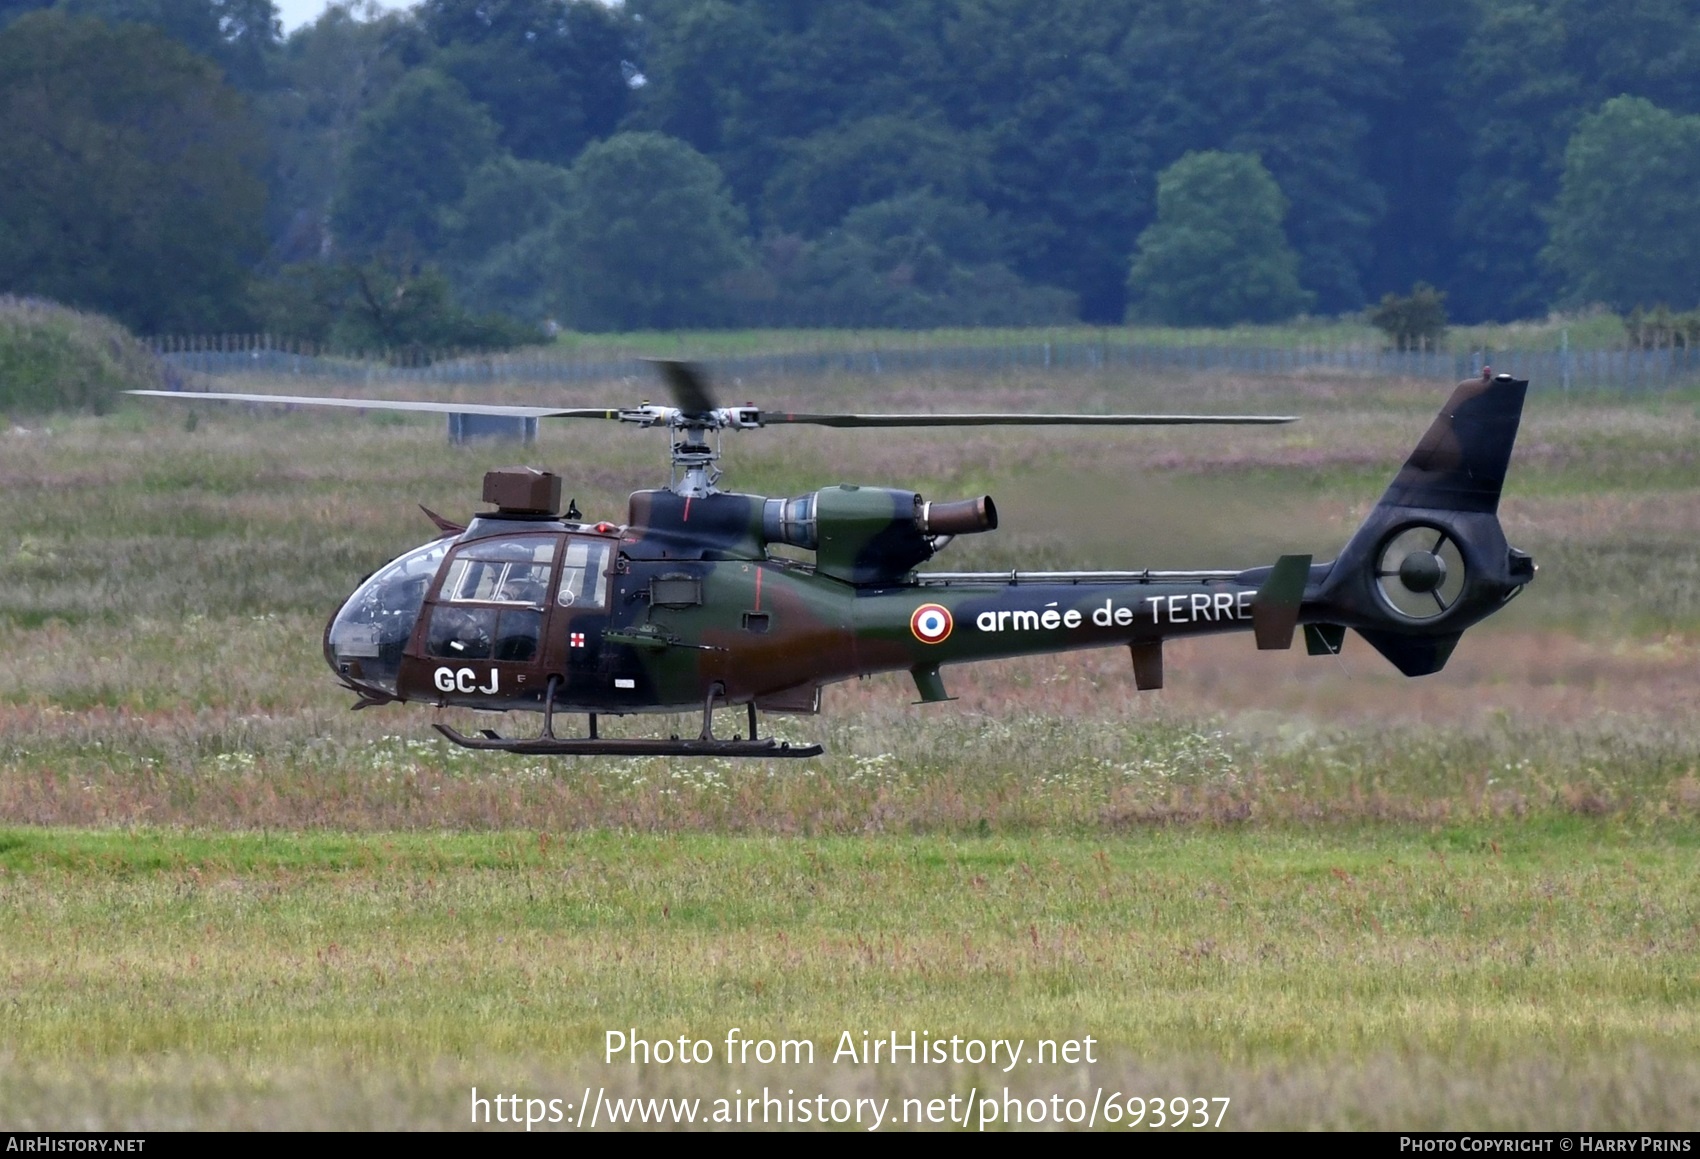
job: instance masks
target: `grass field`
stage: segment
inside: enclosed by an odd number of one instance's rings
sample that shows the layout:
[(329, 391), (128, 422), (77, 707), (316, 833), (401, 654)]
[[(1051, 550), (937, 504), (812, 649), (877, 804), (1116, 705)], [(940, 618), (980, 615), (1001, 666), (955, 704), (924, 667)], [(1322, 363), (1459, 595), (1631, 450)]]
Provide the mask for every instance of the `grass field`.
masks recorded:
[[(1126, 1089), (1128, 1094), (1230, 1096), (1229, 1126), (1684, 1126), (1700, 1111), (1693, 1047), (1700, 1025), (1693, 831), (1682, 824), (1623, 826), (1551, 820), (1413, 831), (1384, 826), (1250, 832), (1194, 827), (1138, 830), (1118, 836), (735, 838), (704, 834), (271, 835), (12, 832), (0, 839), (3, 963), (15, 1000), (0, 1011), (13, 1081), (0, 1096), (0, 1120), (42, 1126), (64, 1113), (66, 1088), (97, 1094), (107, 1111), (163, 1125), (195, 1119), (197, 1087), (212, 1087), (231, 1114), (285, 1122), (272, 1100), (323, 1123), (319, 1102), (352, 1071), (366, 1084), (413, 1086), (406, 1107), (349, 1107), (355, 1125), (465, 1125), (469, 1087), (574, 1096), (588, 1083), (636, 1094), (714, 1096), (765, 1083), (830, 1092)], [(841, 1034), (915, 1029), (1025, 1040), (1095, 1037), (1096, 1066), (946, 1067), (942, 1073), (829, 1061)], [(747, 1068), (602, 1065), (605, 1030), (637, 1028), (652, 1038), (710, 1040), (718, 1054), (731, 1026), (750, 1037), (814, 1042), (814, 1066)], [(1435, 1079), (1447, 1063), (1502, 1075), (1510, 1089), (1474, 1093), (1456, 1109)], [(1364, 1067), (1394, 1080), (1384, 1103), (1365, 1088), (1343, 1101)], [(120, 1089), (92, 1091), (90, 1061)]]
[[(829, 687), (824, 716), (778, 721), (783, 734), (829, 745), (811, 762), (548, 761), (465, 753), (435, 739), (425, 708), (349, 712), (318, 651), (324, 621), (361, 576), (431, 532), (413, 504), (468, 514), (485, 468), (519, 458), (561, 471), (588, 516), (620, 519), (626, 493), (664, 475), (659, 435), (561, 425), (531, 449), (448, 450), (431, 420), (142, 407), (0, 437), (0, 624), (0, 1122), (8, 1126), (465, 1126), (471, 1088), (580, 1102), (584, 1092), (711, 1099), (768, 1085), (850, 1099), (985, 1094), (1231, 1097), (1223, 1126), (1682, 1128), (1699, 1120), (1700, 730), (1694, 710), (1700, 643), (1700, 412), (1693, 397), (1565, 399), (1534, 395), (1502, 511), (1508, 533), (1543, 569), (1525, 596), (1466, 639), (1443, 674), (1407, 682), (1355, 639), (1338, 660), (1255, 652), (1246, 637), (1171, 647), (1168, 689), (1136, 694), (1122, 653), (1091, 653), (947, 671), (956, 703), (918, 708), (903, 681)], [(935, 378), (819, 381), (762, 404), (859, 409), (1262, 409), (1306, 416), (1291, 428), (1220, 432), (755, 433), (727, 438), (729, 485), (787, 495), (839, 480), (912, 486), (935, 498), (994, 493), (1004, 530), (953, 544), (940, 567), (1242, 566), (1291, 550), (1332, 554), (1442, 401), (1432, 384), (1299, 379)], [(861, 1066), (830, 1059), (840, 1033), (910, 1031), (975, 1038), (1096, 1039), (1093, 1064)], [(814, 1042), (816, 1062), (787, 1068), (606, 1064), (605, 1031), (722, 1041), (729, 1031)], [(627, 385), (550, 401), (624, 402)], [(529, 402), (519, 386), (477, 395)]]
[[(1136, 325), (1101, 327), (1075, 325), (1043, 328), (972, 328), (953, 330), (714, 330), (585, 334), (566, 331), (557, 337), (555, 347), (588, 357), (663, 356), (711, 358), (785, 351), (900, 349), (1107, 342), (1167, 346), (1306, 347), (1379, 347), (1389, 339), (1361, 316), (1346, 315), (1336, 318), (1304, 318), (1278, 324), (1248, 324), (1219, 328)], [(1445, 335), (1443, 350), (1557, 351), (1566, 340), (1572, 349), (1622, 349), (1627, 335), (1620, 317), (1595, 307), (1586, 312), (1508, 323), (1451, 326)]]

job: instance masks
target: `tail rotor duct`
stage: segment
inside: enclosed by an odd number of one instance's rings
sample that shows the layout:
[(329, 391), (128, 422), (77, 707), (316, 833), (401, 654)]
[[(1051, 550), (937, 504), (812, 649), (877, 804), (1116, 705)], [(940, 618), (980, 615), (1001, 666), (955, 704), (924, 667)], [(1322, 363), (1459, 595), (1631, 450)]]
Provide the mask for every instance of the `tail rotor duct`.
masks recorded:
[(1398, 530), (1386, 539), (1378, 554), (1375, 575), (1378, 594), (1389, 611), (1404, 620), (1419, 622), (1437, 619), (1450, 610), (1465, 590), (1467, 577), (1464, 557), (1456, 539), (1446, 529), (1428, 524), (1419, 524)]

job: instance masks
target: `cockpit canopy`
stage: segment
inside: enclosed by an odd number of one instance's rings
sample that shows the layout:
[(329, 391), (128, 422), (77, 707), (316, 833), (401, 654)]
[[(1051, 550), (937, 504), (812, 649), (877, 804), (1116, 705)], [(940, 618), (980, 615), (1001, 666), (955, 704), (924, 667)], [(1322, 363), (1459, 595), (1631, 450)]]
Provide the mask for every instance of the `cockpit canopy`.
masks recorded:
[(349, 598), (331, 622), (326, 637), (327, 658), (334, 670), (345, 677), (394, 695), (401, 662), (429, 588), (454, 539), (444, 537), (411, 550), (370, 576)]
[[(551, 607), (575, 613), (605, 608), (612, 541), (596, 536), (510, 530), (480, 534), (477, 521), (465, 536), (435, 540), (403, 555), (364, 581), (333, 619), (326, 634), (326, 660), (344, 679), (373, 691), (396, 695), (403, 657), (422, 614), (428, 620), (422, 643), (426, 658), (534, 663), (542, 659), (545, 623)], [(440, 570), (444, 578), (433, 596), (431, 587)]]

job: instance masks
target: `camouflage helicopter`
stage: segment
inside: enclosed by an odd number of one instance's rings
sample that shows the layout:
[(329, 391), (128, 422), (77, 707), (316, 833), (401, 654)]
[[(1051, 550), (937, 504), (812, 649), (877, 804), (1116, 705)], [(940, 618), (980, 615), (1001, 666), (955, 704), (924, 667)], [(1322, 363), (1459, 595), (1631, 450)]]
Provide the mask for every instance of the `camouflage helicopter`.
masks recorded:
[[(495, 507), (461, 526), (427, 511), (442, 533), (369, 575), (331, 618), (324, 634), (325, 659), (362, 708), (397, 701), (543, 714), (537, 737), (469, 736), (440, 721), (435, 729), (458, 746), (532, 754), (808, 757), (823, 749), (759, 736), (758, 713), (817, 713), (824, 685), (858, 676), (907, 670), (923, 703), (949, 700), (940, 671), (946, 664), (1114, 645), (1128, 646), (1137, 689), (1161, 688), (1165, 638), (1250, 630), (1259, 649), (1289, 649), (1300, 625), (1310, 655), (1337, 654), (1349, 626), (1408, 677), (1438, 672), (1465, 630), (1517, 595), (1536, 573), (1531, 556), (1507, 545), (1496, 511), (1528, 384), (1488, 370), (1458, 386), (1368, 517), (1331, 563), (1287, 554), (1270, 566), (1208, 571), (953, 572), (916, 570), (956, 536), (995, 531), (999, 515), (990, 495), (940, 504), (903, 489), (838, 484), (786, 499), (719, 490), (720, 434), (796, 423), (849, 429), (991, 425), (1146, 425), (1289, 422), (1286, 416), (779, 413), (718, 403), (701, 370), (685, 362), (659, 361), (675, 405), (580, 409), (221, 393), (133, 392), (174, 398), (544, 418), (603, 419), (671, 431), (670, 486), (632, 493), (625, 522), (586, 522), (573, 504), (562, 512), (560, 477), (525, 467), (487, 473), (482, 498)], [(703, 720), (698, 737), (618, 738), (598, 736), (598, 715), (699, 710)], [(747, 705), (748, 736), (714, 737), (714, 711)], [(584, 736), (556, 735), (561, 712), (587, 716)], [(774, 552), (779, 545), (814, 553), (812, 561)]]

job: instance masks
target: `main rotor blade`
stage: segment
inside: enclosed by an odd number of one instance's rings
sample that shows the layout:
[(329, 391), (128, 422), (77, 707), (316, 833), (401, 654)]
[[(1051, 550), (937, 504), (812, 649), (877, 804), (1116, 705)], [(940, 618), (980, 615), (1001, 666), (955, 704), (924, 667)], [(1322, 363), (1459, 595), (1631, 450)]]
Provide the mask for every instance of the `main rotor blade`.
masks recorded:
[(1165, 425), (1261, 425), (1297, 422), (1296, 416), (1251, 415), (1057, 414), (985, 413), (977, 414), (833, 414), (775, 413), (762, 411), (761, 425), (803, 424), (842, 428), (873, 427), (924, 427), (1052, 425), (1122, 426)]
[(672, 393), (678, 409), (688, 415), (707, 414), (719, 408), (703, 370), (694, 364), (678, 360), (660, 359), (649, 359), (659, 370)]
[(620, 418), (620, 410), (603, 408), (560, 408), (531, 406), (360, 399), (334, 397), (183, 391), (132, 390), (125, 393), (136, 395), (168, 398), (184, 401), (226, 401), (298, 406), (340, 407), (353, 409), (466, 414), (505, 417), (538, 418), (587, 418), (616, 420)]
[[(1296, 416), (1254, 415), (1061, 414), (986, 413), (970, 414), (868, 414), (788, 413), (753, 410), (760, 417), (754, 425), (815, 425), (838, 428), (865, 428), (995, 426), (1151, 426), (1182, 425), (1266, 425), (1296, 422)], [(669, 412), (648, 407), (629, 412), (611, 408), (568, 408), (513, 405), (220, 392), (131, 390), (129, 394), (187, 401), (223, 401), (279, 405), (529, 418), (562, 418), (640, 421), (647, 425)], [(663, 361), (661, 365), (681, 404), (680, 414), (710, 417), (712, 426), (751, 425), (746, 417), (733, 424), (726, 415), (747, 416), (753, 411), (740, 408), (730, 412), (694, 409), (712, 400), (702, 379), (689, 364)]]

